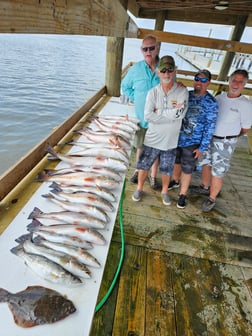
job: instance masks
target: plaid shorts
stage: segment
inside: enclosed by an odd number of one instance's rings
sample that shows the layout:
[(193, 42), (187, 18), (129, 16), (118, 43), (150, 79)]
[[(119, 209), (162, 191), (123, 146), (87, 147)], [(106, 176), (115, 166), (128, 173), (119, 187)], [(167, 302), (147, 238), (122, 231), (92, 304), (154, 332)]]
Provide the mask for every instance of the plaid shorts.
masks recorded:
[(207, 165), (212, 167), (212, 175), (218, 177), (223, 178), (230, 168), (231, 158), (233, 153), (235, 149), (238, 138), (225, 139), (221, 139), (213, 138), (209, 146), (207, 151), (198, 159), (198, 165), (200, 166)]
[(172, 174), (176, 156), (176, 148), (167, 150), (165, 151), (150, 147), (143, 145), (141, 154), (137, 163), (136, 168), (139, 170), (143, 170), (148, 171), (151, 167), (156, 159), (158, 158), (159, 160), (159, 169), (160, 173), (166, 175), (171, 176)]

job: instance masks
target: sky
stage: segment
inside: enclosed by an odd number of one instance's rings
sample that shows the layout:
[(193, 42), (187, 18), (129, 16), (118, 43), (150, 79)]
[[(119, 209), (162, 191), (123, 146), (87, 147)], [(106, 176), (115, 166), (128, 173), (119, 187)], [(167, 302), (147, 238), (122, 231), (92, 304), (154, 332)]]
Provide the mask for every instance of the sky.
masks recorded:
[[(169, 32), (185, 34), (191, 35), (195, 35), (203, 37), (209, 37), (219, 39), (225, 39), (229, 40), (232, 32), (233, 26), (224, 25), (192, 23), (172, 21), (166, 21), (164, 31), (169, 31)], [(135, 22), (139, 28), (154, 29), (155, 24), (155, 20), (140, 19), (133, 17), (135, 16), (130, 15)], [(246, 27), (241, 39), (241, 43), (242, 42), (250, 43), (252, 39), (252, 27)]]

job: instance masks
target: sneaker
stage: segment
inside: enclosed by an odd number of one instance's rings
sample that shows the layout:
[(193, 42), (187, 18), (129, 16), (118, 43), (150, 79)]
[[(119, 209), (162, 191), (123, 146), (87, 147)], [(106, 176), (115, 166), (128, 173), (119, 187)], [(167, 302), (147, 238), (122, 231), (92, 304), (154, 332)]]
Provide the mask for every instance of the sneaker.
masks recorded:
[(137, 184), (138, 182), (138, 171), (135, 171), (131, 178), (130, 177), (130, 182), (134, 184)]
[(171, 201), (169, 196), (167, 195), (169, 194), (163, 193), (161, 195), (163, 204), (166, 205), (171, 205)]
[(177, 208), (183, 209), (184, 207), (185, 209), (186, 203), (186, 195), (179, 195), (179, 197), (177, 203)]
[(168, 189), (169, 190), (175, 189), (180, 187), (180, 183), (175, 181), (176, 180), (171, 180), (169, 184)]
[(210, 187), (204, 187), (203, 185), (199, 185), (201, 186), (197, 186), (190, 189), (195, 193), (208, 196), (210, 195)]
[(201, 210), (204, 212), (208, 212), (212, 210), (216, 203), (215, 200), (214, 200), (209, 197), (209, 198), (206, 199), (203, 203), (201, 207)]
[(153, 190), (157, 190), (159, 187), (157, 181), (158, 180), (154, 177), (149, 176), (148, 178), (149, 180), (150, 186)]
[(137, 202), (141, 200), (143, 193), (143, 191), (137, 190), (136, 190), (132, 196), (132, 200)]

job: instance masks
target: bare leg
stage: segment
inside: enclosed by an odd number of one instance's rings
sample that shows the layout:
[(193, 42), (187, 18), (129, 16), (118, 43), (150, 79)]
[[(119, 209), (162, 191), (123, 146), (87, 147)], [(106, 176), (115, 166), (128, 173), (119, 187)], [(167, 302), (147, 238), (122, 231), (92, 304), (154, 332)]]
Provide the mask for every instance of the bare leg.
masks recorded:
[(168, 186), (170, 182), (170, 176), (163, 174), (161, 175), (162, 183), (162, 188), (161, 192), (162, 194), (166, 194), (168, 189)]
[(143, 170), (139, 170), (138, 175), (138, 185), (137, 189), (141, 191), (143, 190), (144, 183), (148, 175), (148, 171)]
[(202, 175), (201, 177), (202, 181), (202, 185), (206, 188), (210, 186), (211, 180), (211, 166), (204, 165), (203, 167), (202, 165)]
[(213, 200), (215, 200), (220, 191), (221, 191), (223, 182), (223, 178), (218, 177), (214, 176), (212, 176), (210, 190), (210, 198)]
[(178, 194), (182, 195), (186, 195), (191, 182), (192, 176), (192, 174), (187, 174), (183, 172), (182, 171), (180, 179), (181, 183), (180, 193)]
[(181, 174), (181, 164), (174, 164), (173, 173), (172, 179), (177, 182), (179, 182)]
[(156, 159), (151, 168), (151, 172), (150, 173), (151, 177), (154, 177), (154, 179), (157, 175), (158, 167), (159, 163), (159, 159)]

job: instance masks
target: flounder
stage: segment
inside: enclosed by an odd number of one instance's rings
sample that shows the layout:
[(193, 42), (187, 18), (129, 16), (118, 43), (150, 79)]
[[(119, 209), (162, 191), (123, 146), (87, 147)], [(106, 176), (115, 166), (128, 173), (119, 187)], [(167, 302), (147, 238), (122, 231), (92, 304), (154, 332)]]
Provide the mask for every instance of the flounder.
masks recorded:
[(0, 302), (7, 302), (10, 309), (13, 315), (14, 320), (17, 325), (24, 328), (29, 328), (37, 325), (50, 324), (65, 318), (76, 311), (74, 304), (68, 299), (59, 293), (51, 289), (41, 286), (28, 286), (26, 289), (16, 293), (12, 293), (0, 287)]

